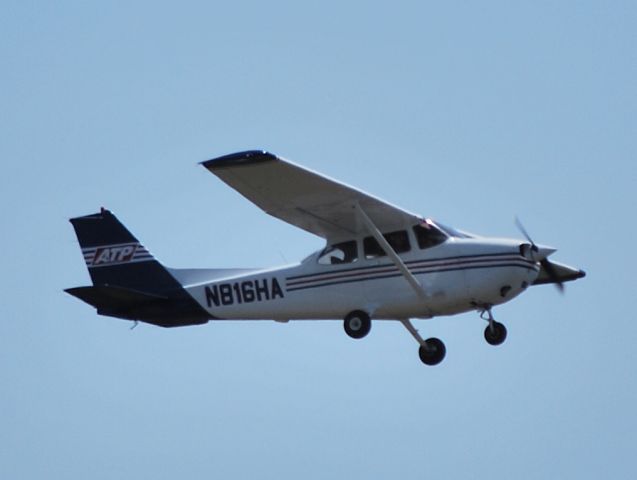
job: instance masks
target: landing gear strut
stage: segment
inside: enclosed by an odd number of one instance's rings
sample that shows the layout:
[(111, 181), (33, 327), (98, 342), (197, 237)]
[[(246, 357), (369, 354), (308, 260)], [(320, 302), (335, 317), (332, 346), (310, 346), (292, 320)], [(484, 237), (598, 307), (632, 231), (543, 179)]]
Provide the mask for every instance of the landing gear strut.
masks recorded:
[(424, 340), (412, 324), (409, 319), (401, 319), (400, 321), (418, 342), (420, 346), (418, 351), (420, 360), (425, 364), (431, 366), (439, 364), (444, 358), (446, 354), (446, 348), (443, 342), (439, 339), (434, 337)]
[(488, 344), (496, 346), (502, 344), (505, 340), (507, 336), (507, 330), (505, 326), (494, 319), (491, 310), (491, 306), (485, 306), (480, 313), (480, 317), (484, 320), (488, 321), (489, 325), (484, 329), (484, 337)]

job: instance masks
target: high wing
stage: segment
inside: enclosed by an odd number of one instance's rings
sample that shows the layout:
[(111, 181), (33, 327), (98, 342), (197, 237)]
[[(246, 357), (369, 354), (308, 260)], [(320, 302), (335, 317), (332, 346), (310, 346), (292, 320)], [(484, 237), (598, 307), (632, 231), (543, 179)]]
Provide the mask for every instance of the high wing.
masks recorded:
[(203, 166), (267, 213), (284, 221), (326, 239), (330, 242), (346, 239), (368, 230), (357, 213), (356, 204), (361, 208), (381, 231), (386, 232), (402, 229), (422, 221), (422, 217), (399, 208), (359, 190), (299, 166), (265, 151), (254, 150), (231, 154), (202, 162)]

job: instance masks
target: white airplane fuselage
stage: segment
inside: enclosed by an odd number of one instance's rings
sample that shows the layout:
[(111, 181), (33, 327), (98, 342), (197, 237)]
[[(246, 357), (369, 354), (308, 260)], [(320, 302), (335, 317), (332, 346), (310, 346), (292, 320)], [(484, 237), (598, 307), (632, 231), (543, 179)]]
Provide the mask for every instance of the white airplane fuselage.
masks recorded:
[[(280, 321), (310, 319), (341, 319), (352, 310), (363, 310), (375, 319), (429, 318), (479, 309), (507, 302), (523, 292), (538, 276), (540, 264), (522, 255), (520, 246), (524, 241), (503, 239), (450, 237), (446, 242), (430, 248), (418, 249), (412, 239), (412, 250), (399, 255), (401, 259), (418, 280), (426, 294), (425, 299), (411, 288), (406, 279), (387, 256), (368, 259), (360, 255), (355, 262), (332, 265), (322, 265), (317, 262), (320, 252), (315, 253), (296, 265), (252, 271), (230, 270), (221, 274), (210, 271), (213, 280), (201, 281), (206, 272), (200, 271), (196, 282), (189, 282), (186, 274), (180, 276), (178, 271), (172, 271), (184, 285), (185, 290), (215, 319), (249, 320), (264, 319)], [(357, 239), (360, 253), (362, 240)]]
[(493, 317), (492, 307), (510, 301), (532, 285), (553, 284), (562, 291), (563, 283), (585, 277), (584, 271), (547, 259), (556, 249), (535, 244), (520, 222), (516, 222), (526, 240), (502, 239), (475, 236), (448, 227), (398, 207), (363, 191), (261, 150), (249, 150), (214, 158), (201, 163), (207, 170), (270, 215), (325, 240), (327, 246), (297, 264), (265, 269), (171, 269), (160, 263), (108, 209), (101, 208), (99, 212), (70, 219), (79, 242), (92, 284), (65, 289), (67, 293), (92, 306), (101, 315), (166, 327), (197, 325), (219, 320), (340, 320), (346, 334), (353, 339), (363, 339), (371, 330), (373, 320), (398, 320), (418, 343), (418, 356), (425, 365), (438, 365), (446, 356), (446, 346), (438, 337), (422, 338), (410, 319), (452, 315), (474, 310), (488, 323), (483, 336), (489, 345), (501, 345), (507, 337), (507, 328)]

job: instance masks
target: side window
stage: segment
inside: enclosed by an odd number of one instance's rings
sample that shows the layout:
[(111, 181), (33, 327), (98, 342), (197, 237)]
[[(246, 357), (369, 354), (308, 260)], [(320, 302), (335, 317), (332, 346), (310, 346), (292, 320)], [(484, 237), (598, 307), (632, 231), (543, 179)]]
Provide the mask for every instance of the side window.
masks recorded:
[(318, 258), (318, 263), (322, 265), (330, 265), (355, 262), (358, 258), (356, 241), (348, 241), (326, 247), (321, 253)]
[[(397, 254), (406, 252), (410, 250), (410, 245), (407, 231), (403, 230), (389, 233), (383, 235), (387, 241)], [(384, 251), (374, 237), (366, 237), (363, 242), (365, 258), (369, 259), (372, 258), (381, 257), (386, 255)]]
[(364, 254), (366, 259), (369, 259), (379, 257), (386, 255), (382, 248), (378, 243), (375, 238), (371, 237), (366, 237), (363, 242)]
[(442, 243), (447, 239), (447, 236), (437, 228), (429, 223), (424, 222), (413, 227), (413, 230), (418, 243), (419, 248), (424, 249), (433, 247)]

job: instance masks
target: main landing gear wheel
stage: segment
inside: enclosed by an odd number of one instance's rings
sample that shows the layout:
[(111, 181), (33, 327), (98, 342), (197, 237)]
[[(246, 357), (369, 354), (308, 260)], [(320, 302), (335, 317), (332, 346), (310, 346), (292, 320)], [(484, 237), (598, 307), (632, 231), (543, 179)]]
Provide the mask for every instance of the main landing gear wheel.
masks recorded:
[(446, 354), (446, 348), (443, 342), (437, 338), (430, 338), (425, 341), (425, 344), (420, 346), (419, 353), (420, 360), (425, 364), (431, 366), (439, 364), (444, 358)]
[(502, 344), (505, 340), (507, 336), (507, 331), (506, 327), (502, 324), (493, 320), (485, 329), (484, 334), (485, 340), (491, 345), (496, 346)]
[(371, 331), (371, 320), (368, 314), (360, 310), (358, 311), (353, 311), (346, 316), (344, 320), (344, 329), (347, 335), (355, 339), (360, 339), (366, 336)]

